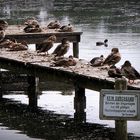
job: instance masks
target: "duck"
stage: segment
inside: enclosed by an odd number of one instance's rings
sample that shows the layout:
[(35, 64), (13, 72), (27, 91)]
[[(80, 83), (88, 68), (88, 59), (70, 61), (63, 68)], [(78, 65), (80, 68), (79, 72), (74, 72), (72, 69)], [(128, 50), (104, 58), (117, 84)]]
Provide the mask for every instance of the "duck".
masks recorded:
[(70, 47), (70, 46), (69, 42), (67, 38), (63, 38), (61, 42), (62, 42), (62, 43), (58, 45), (52, 54), (54, 54), (56, 56), (64, 56), (68, 51)]
[(54, 62), (54, 66), (62, 66), (66, 67), (71, 66), (75, 66), (77, 63), (73, 56), (71, 55), (67, 58), (63, 58), (59, 59)]
[(40, 24), (39, 23), (35, 18), (36, 17), (30, 17), (32, 18), (28, 18), (24, 23), (24, 25), (29, 26), (33, 26), (34, 27)]
[(67, 24), (69, 25), (65, 25), (61, 26), (59, 30), (57, 31), (62, 32), (73, 32), (74, 29), (73, 28), (71, 24)]
[(134, 80), (139, 79), (140, 79), (140, 73), (132, 66), (130, 61), (128, 60), (127, 59), (121, 67), (121, 70), (125, 77), (128, 78), (128, 83), (133, 84), (134, 82)]
[(99, 56), (101, 57), (94, 57), (90, 62), (92, 66), (102, 66), (102, 65), (104, 61), (104, 56), (102, 55)]
[(4, 39), (4, 40), (0, 42), (0, 48), (10, 48), (13, 43), (15, 42), (9, 39)]
[(121, 54), (120, 56), (119, 49), (117, 48), (112, 48), (111, 52), (105, 59), (103, 63), (103, 65), (110, 65), (108, 66), (113, 65), (114, 65), (118, 63), (121, 59)]
[(41, 32), (42, 30), (39, 25), (34, 26), (30, 25), (27, 26), (23, 29), (25, 33), (30, 33)]
[(0, 29), (0, 42), (2, 42), (4, 40), (5, 36), (5, 32), (1, 26)]
[(27, 42), (24, 41), (20, 42), (14, 41), (16, 42), (12, 41), (10, 46), (9, 47), (8, 51), (23, 51), (28, 49), (28, 47)]
[(8, 26), (8, 23), (4, 20), (0, 20), (0, 27), (2, 30), (6, 30)]
[(122, 75), (121, 69), (118, 68), (114, 65), (112, 65), (112, 67), (111, 65), (108, 71), (108, 73), (109, 77), (116, 78), (122, 78), (123, 74)]
[(51, 22), (46, 26), (50, 29), (59, 29), (61, 26), (58, 20), (56, 20)]
[(48, 55), (48, 51), (52, 48), (54, 43), (56, 40), (56, 36), (55, 35), (51, 35), (51, 36), (44, 40), (42, 43), (38, 44), (37, 48), (38, 47), (37, 53), (46, 52), (47, 52)]
[(105, 39), (104, 42), (98, 41), (100, 42), (96, 42), (96, 46), (99, 46), (104, 45), (106, 48), (108, 46), (107, 41), (108, 43), (108, 39)]

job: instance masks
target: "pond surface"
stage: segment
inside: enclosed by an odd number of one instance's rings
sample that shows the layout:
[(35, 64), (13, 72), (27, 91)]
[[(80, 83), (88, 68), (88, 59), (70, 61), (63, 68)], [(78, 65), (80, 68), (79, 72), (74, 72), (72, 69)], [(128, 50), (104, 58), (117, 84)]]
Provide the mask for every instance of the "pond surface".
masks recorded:
[[(5, 19), (10, 24), (22, 24), (26, 18), (31, 17), (36, 17), (42, 25), (47, 25), (50, 21), (58, 19), (60, 23), (65, 24), (71, 23), (77, 31), (81, 31), (83, 32), (80, 44), (80, 58), (85, 59), (89, 61), (94, 57), (104, 54), (104, 57), (108, 55), (113, 47), (118, 47), (122, 56), (121, 61), (116, 65), (119, 67), (123, 64), (125, 60), (130, 60), (133, 66), (140, 72), (139, 60), (140, 60), (140, 8), (140, 0), (128, 0), (124, 1), (120, 0), (116, 1), (112, 0), (90, 0), (86, 1), (74, 0), (39, 0), (41, 1), (33, 0), (3, 0), (0, 3), (0, 15), (1, 19)], [(63, 91), (63, 95), (60, 87), (60, 90), (52, 91), (43, 91), (43, 94), (40, 95), (38, 101), (38, 106), (44, 110), (48, 110), (53, 111), (57, 114), (62, 114), (69, 115), (70, 119), (74, 117), (73, 100), (74, 96), (74, 92), (72, 89), (71, 91), (67, 90)], [(86, 89), (86, 97), (87, 101), (86, 114), (86, 121), (90, 123), (95, 123), (106, 124), (111, 127), (114, 127), (114, 121), (105, 121), (99, 119), (99, 92)], [(5, 140), (9, 139), (14, 140), (16, 136), (18, 140), (44, 139), (42, 137), (35, 135), (33, 139), (32, 137), (22, 130), (15, 127), (11, 127), (7, 125), (5, 125), (1, 119), (0, 124), (0, 139)], [(140, 122), (128, 121), (128, 132), (132, 133), (136, 136), (140, 136)], [(6, 95), (4, 97), (20, 101), (26, 104), (28, 103), (28, 99), (26, 95), (16, 94)], [(109, 39), (108, 47), (96, 46), (96, 41), (104, 41), (104, 39)], [(66, 55), (72, 54), (72, 49)]]

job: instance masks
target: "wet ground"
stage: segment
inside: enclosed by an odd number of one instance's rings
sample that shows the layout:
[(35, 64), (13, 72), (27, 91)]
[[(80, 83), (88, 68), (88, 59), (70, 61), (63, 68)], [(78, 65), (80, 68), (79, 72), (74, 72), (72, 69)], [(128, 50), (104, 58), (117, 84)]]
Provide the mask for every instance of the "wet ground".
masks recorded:
[[(35, 110), (34, 110), (26, 105), (11, 101), (7, 99), (5, 99), (0, 102), (0, 121), (2, 124), (2, 126), (4, 126), (11, 130), (11, 129), (18, 130), (18, 133), (25, 134), (30, 137), (41, 139), (52, 140), (113, 140), (115, 139), (114, 130), (114, 129), (106, 127), (103, 125), (98, 124), (94, 123), (84, 123), (78, 122), (71, 118), (67, 115), (57, 114), (51, 111), (43, 110), (39, 108)], [(137, 140), (139, 139), (135, 137), (131, 134), (129, 134), (129, 140)]]

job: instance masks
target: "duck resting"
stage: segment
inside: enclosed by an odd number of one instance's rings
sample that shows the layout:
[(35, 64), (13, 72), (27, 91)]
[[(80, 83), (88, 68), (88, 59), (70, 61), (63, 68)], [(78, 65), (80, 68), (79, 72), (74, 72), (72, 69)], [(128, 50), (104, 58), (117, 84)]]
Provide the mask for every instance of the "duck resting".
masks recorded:
[(102, 55), (99, 57), (94, 57), (90, 62), (92, 66), (102, 66), (102, 65), (104, 61), (104, 56)]
[(140, 73), (131, 65), (130, 61), (126, 60), (122, 66), (121, 67), (122, 74), (127, 78), (128, 78), (128, 83), (133, 84), (134, 82), (134, 80), (139, 79), (140, 79)]
[(56, 20), (51, 22), (46, 26), (50, 29), (59, 29), (61, 26), (58, 20)]

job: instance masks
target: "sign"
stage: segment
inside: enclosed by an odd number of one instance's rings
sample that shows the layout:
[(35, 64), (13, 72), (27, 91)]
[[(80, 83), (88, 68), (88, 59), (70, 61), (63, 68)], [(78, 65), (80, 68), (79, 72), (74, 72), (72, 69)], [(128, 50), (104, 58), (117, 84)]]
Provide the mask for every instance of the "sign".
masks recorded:
[(140, 117), (140, 107), (139, 109), (140, 103), (140, 91), (132, 90), (109, 90), (103, 89), (105, 90), (101, 90), (100, 97), (100, 119), (115, 119), (115, 120), (119, 119), (134, 120), (138, 120)]

